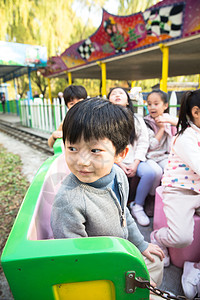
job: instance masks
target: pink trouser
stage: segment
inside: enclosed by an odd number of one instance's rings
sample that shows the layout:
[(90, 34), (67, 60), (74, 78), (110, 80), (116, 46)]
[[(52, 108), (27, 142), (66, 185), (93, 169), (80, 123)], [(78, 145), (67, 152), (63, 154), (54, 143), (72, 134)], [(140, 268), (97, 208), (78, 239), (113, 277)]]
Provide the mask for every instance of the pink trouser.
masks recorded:
[(167, 247), (171, 247), (182, 248), (187, 246), (191, 244), (193, 240), (194, 220), (194, 213), (200, 215), (200, 194), (193, 191), (181, 188), (171, 187), (164, 187), (163, 194), (163, 198), (164, 210), (167, 220), (168, 227), (164, 227), (158, 230), (156, 235), (157, 240)]

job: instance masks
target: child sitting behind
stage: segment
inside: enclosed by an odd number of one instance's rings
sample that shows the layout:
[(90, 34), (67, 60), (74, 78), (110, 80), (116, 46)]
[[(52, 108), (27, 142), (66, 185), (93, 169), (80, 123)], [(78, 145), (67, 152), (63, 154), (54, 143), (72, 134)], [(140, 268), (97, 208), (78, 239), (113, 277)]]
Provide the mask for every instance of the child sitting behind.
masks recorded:
[(197, 91), (186, 92), (182, 98), (180, 110), (179, 119), (177, 126), (178, 134), (174, 137), (168, 163), (163, 173), (162, 184), (164, 186), (163, 197), (164, 210), (167, 220), (168, 227), (164, 227), (151, 233), (151, 241), (161, 247), (165, 253), (165, 258), (164, 260), (165, 266), (169, 266), (169, 257), (167, 247), (173, 247), (182, 248), (191, 244), (193, 240), (194, 222), (194, 213), (200, 215), (200, 90), (195, 90)]
[[(130, 206), (131, 212), (134, 217), (141, 226), (147, 226), (150, 224), (150, 220), (146, 214), (144, 210), (145, 200), (150, 191), (153, 184), (154, 184), (155, 172), (151, 167), (146, 161), (146, 157), (147, 151), (149, 146), (148, 133), (147, 127), (144, 122), (143, 117), (134, 114), (134, 109), (129, 95), (126, 90), (120, 87), (114, 87), (109, 93), (107, 97), (113, 104), (120, 105), (127, 108), (131, 111), (133, 119), (135, 130), (131, 133), (130, 142), (128, 146), (129, 150), (128, 154), (124, 160), (118, 164), (124, 171), (128, 178), (129, 184), (129, 194)], [(137, 175), (140, 179), (136, 189), (134, 182)], [(135, 196), (133, 199), (134, 189), (135, 191)]]
[[(85, 88), (83, 86), (79, 85), (69, 85), (64, 91), (63, 95), (65, 103), (65, 104), (69, 110), (74, 104), (75, 104), (79, 101), (80, 101), (87, 98), (87, 92)], [(64, 123), (61, 123), (56, 131), (54, 131), (50, 137), (49, 136), (48, 143), (49, 147), (51, 147), (52, 148), (57, 138), (62, 138), (62, 124)]]
[(131, 112), (125, 108), (111, 103), (109, 101), (97, 98), (92, 98), (81, 101), (70, 109), (65, 118), (63, 125), (63, 141), (65, 145), (65, 156), (66, 162), (71, 172), (63, 182), (53, 204), (51, 218), (51, 226), (55, 238), (74, 238), (98, 236), (112, 236), (127, 239), (135, 245), (146, 258), (147, 267), (154, 285), (161, 283), (163, 268), (162, 261), (164, 256), (162, 251), (159, 247), (145, 241), (127, 207), (128, 193), (128, 183), (127, 178), (122, 169), (115, 164), (123, 160), (126, 155), (130, 137), (133, 127), (133, 118)]
[(170, 152), (171, 146), (172, 138), (176, 130), (175, 126), (177, 126), (178, 118), (170, 116), (168, 113), (164, 113), (168, 108), (168, 95), (164, 92), (160, 90), (153, 90), (147, 97), (147, 107), (150, 115), (145, 116), (144, 120), (147, 125), (149, 134), (149, 148), (146, 156), (147, 158), (147, 163), (154, 169), (156, 176), (155, 174), (154, 184), (152, 185), (151, 194), (155, 194), (155, 190), (160, 184), (164, 169), (168, 161), (168, 157)]

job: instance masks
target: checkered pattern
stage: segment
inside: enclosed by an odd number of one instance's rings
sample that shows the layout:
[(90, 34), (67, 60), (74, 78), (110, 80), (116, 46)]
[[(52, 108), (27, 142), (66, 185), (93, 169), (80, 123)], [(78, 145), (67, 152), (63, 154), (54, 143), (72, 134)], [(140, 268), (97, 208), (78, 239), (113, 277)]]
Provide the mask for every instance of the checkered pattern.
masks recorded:
[(83, 44), (79, 46), (78, 51), (80, 55), (83, 59), (88, 60), (90, 57), (93, 51), (95, 51), (95, 48), (94, 48), (92, 43), (90, 39), (89, 38), (85, 40)]
[(183, 22), (183, 15), (184, 5), (182, 4), (177, 4), (179, 5), (168, 6), (145, 11), (143, 15), (145, 20), (146, 24), (147, 35), (152, 36), (157, 36), (157, 37), (163, 34), (167, 34), (172, 37), (177, 37), (181, 35), (181, 30)]

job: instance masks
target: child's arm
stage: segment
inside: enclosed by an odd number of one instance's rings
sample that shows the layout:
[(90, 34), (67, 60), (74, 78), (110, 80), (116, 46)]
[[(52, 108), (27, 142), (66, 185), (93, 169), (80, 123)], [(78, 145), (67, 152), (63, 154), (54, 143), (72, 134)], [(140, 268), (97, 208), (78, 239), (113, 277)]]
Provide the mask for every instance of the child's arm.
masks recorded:
[(164, 254), (162, 250), (161, 250), (159, 246), (149, 243), (145, 241), (143, 236), (139, 230), (133, 218), (130, 213), (130, 212), (127, 207), (126, 210), (126, 216), (128, 232), (129, 233), (128, 240), (134, 244), (141, 252), (143, 255), (147, 257), (150, 261), (154, 262), (154, 259), (152, 255), (150, 254), (154, 254), (160, 257), (161, 260), (163, 260), (164, 256)]
[(51, 218), (51, 227), (53, 232), (54, 238), (71, 238), (88, 237), (85, 226), (86, 220), (83, 212), (85, 205), (83, 199), (79, 193), (74, 192), (74, 189), (65, 191), (68, 184), (68, 177), (67, 177), (56, 196), (52, 207)]
[(193, 129), (192, 128), (188, 128), (185, 132), (177, 137), (173, 146), (174, 150), (179, 157), (183, 160), (183, 162), (190, 166), (191, 169), (200, 176), (200, 145), (197, 140), (196, 135)]
[(168, 123), (172, 125), (173, 123), (173, 125), (177, 124), (178, 120), (177, 118), (172, 117), (168, 114), (164, 114), (163, 116), (157, 116), (159, 117), (155, 118), (155, 122), (157, 126), (158, 130), (156, 134), (155, 133), (152, 128), (148, 128), (149, 138), (150, 144), (149, 149), (151, 150), (155, 150), (159, 149), (161, 140), (162, 140), (164, 134), (168, 134), (172, 134), (173, 136), (176, 132), (176, 128), (173, 126), (171, 126), (171, 128), (170, 133), (169, 132), (169, 127), (167, 127), (168, 129), (167, 131), (166, 126), (165, 124)]
[[(159, 141), (155, 136), (155, 135), (154, 131), (150, 128), (148, 128), (149, 138), (149, 150), (155, 150), (159, 149), (160, 145)], [(163, 132), (164, 134), (164, 131)]]
[(148, 242), (145, 241), (143, 236), (138, 228), (138, 227), (132, 216), (127, 206), (126, 209), (126, 219), (128, 231), (128, 240), (134, 244), (140, 251), (141, 252), (145, 251), (148, 247)]
[(155, 117), (155, 121), (158, 128), (159, 128), (157, 133), (156, 133), (155, 137), (158, 141), (159, 142), (160, 142), (164, 134), (165, 130), (165, 126), (163, 122), (160, 122), (159, 118), (161, 117), (157, 117), (156, 119)]
[(134, 144), (135, 151), (134, 156), (135, 160), (144, 161), (146, 160), (146, 157), (147, 151), (149, 147), (149, 137), (147, 127), (142, 117), (138, 116), (136, 116), (135, 119), (134, 119), (137, 138)]
[(56, 131), (54, 131), (51, 135), (48, 140), (48, 144), (50, 148), (51, 147), (52, 148), (57, 138), (62, 138), (62, 123), (61, 123)]
[(161, 116), (159, 116), (156, 118), (155, 119), (156, 124), (159, 129), (156, 135), (155, 134), (155, 138), (159, 141), (157, 142), (160, 142), (165, 132), (165, 124), (168, 123), (172, 126), (176, 126), (178, 122), (178, 118), (170, 116), (170, 115), (166, 113), (167, 114), (165, 114)]
[(134, 162), (127, 167), (127, 173), (126, 173), (128, 177), (134, 177), (136, 174), (138, 166), (140, 162), (140, 160), (136, 159), (135, 158)]
[(178, 120), (178, 118), (176, 117), (170, 116), (170, 115), (166, 113), (167, 114), (163, 114), (163, 115), (156, 118), (157, 122), (162, 123), (168, 123), (173, 126), (177, 126)]
[(122, 162), (118, 163), (118, 166), (124, 171), (127, 176), (128, 174), (128, 166)]

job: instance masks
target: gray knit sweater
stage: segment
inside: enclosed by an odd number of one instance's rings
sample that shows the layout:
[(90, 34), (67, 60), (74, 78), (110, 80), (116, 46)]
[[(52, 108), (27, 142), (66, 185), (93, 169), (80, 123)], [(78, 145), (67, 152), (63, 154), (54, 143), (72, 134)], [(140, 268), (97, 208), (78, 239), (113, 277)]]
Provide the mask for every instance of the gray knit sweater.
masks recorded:
[(121, 206), (114, 191), (109, 186), (105, 189), (96, 188), (87, 184), (80, 182), (72, 173), (64, 180), (54, 201), (52, 209), (51, 220), (51, 225), (54, 236), (54, 238), (75, 238), (82, 237), (105, 236), (112, 236), (127, 239), (131, 242), (142, 252), (148, 247), (148, 243), (144, 241), (144, 238), (138, 228), (127, 207), (128, 191), (129, 190), (127, 178), (123, 171), (116, 165), (112, 166), (116, 176), (120, 196)]

